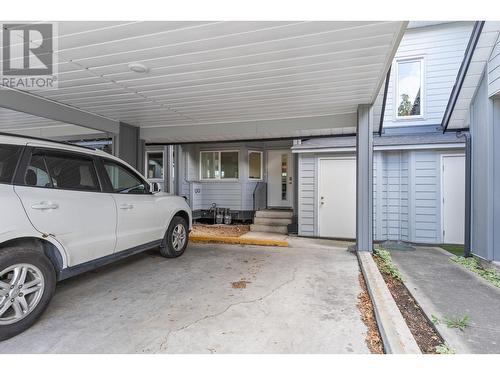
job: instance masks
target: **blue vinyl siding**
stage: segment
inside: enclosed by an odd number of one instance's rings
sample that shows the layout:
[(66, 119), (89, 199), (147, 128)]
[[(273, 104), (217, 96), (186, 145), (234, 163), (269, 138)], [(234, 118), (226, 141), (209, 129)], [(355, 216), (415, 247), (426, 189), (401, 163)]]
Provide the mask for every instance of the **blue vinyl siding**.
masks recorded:
[[(466, 48), (473, 26), (473, 22), (455, 22), (432, 26), (410, 29), (406, 31), (394, 59), (417, 57), (424, 57), (424, 69), (423, 118), (408, 120), (396, 120), (395, 115), (397, 104), (395, 89), (395, 63), (393, 63), (389, 84), (384, 121), (384, 128), (423, 125), (433, 125), (440, 124)], [(375, 103), (374, 108), (375, 121), (378, 125), (381, 110), (383, 91), (382, 89)]]
[[(374, 234), (375, 240), (397, 240), (433, 244), (442, 242), (441, 213), (441, 155), (449, 153), (463, 153), (463, 149), (459, 148), (453, 151), (441, 150), (418, 150), (378, 151), (374, 152), (373, 190)], [(299, 235), (306, 236), (318, 236), (317, 225), (317, 168), (319, 156), (326, 157), (336, 155), (328, 153), (304, 153), (299, 155)]]
[(316, 173), (317, 169), (316, 158), (310, 154), (300, 154), (299, 157), (298, 179), (299, 187), (298, 192), (299, 196), (298, 201), (299, 231), (299, 235), (308, 236), (317, 236), (316, 205), (317, 179)]

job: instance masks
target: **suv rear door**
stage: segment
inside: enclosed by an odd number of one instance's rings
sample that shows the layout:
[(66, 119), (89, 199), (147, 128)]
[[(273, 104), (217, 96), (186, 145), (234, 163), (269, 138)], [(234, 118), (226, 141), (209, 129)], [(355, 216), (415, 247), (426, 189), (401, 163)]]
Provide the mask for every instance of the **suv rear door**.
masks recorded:
[(24, 168), (17, 174), (14, 188), (21, 200), (25, 210), (34, 227), (40, 232), (52, 236), (61, 243), (67, 252), (69, 266), (80, 264), (113, 253), (116, 241), (116, 204), (109, 193), (103, 192), (95, 164), (96, 157), (82, 153), (41, 148), (32, 148), (24, 161)]

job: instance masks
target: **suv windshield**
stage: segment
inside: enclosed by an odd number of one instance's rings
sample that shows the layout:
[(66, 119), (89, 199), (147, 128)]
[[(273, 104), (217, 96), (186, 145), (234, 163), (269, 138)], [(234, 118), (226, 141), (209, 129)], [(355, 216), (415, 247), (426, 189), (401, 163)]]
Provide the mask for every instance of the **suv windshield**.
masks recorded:
[(0, 144), (0, 183), (11, 183), (21, 152), (23, 146), (13, 145), (8, 145)]

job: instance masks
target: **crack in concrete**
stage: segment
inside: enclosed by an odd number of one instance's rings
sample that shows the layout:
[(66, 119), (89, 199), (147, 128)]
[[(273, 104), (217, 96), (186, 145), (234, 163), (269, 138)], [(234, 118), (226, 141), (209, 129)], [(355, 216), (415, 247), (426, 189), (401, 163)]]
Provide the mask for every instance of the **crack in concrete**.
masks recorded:
[(269, 292), (260, 297), (255, 299), (237, 302), (228, 305), (226, 308), (219, 312), (207, 315), (183, 326), (179, 328), (174, 330), (170, 330), (167, 334), (164, 340), (160, 343), (159, 351), (164, 351), (168, 350), (168, 341), (171, 335), (187, 329), (203, 321), (210, 319), (215, 318), (227, 312), (231, 308), (239, 305), (256, 303), (261, 301), (269, 297), (277, 291), (287, 285), (295, 281), (297, 270), (295, 267), (292, 277), (288, 280), (280, 284)]

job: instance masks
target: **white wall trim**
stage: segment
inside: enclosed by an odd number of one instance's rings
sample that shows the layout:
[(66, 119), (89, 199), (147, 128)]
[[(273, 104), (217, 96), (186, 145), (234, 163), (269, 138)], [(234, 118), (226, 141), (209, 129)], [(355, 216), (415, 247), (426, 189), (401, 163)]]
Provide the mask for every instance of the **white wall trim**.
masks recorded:
[[(374, 146), (374, 151), (399, 150), (410, 150), (447, 149), (464, 149), (466, 145), (462, 143), (458, 143), (450, 144), (444, 143), (442, 144), (433, 144), (411, 145), (396, 145), (378, 146)], [(330, 148), (326, 148), (316, 149), (312, 148), (308, 149), (300, 149), (292, 150), (293, 153), (322, 153), (353, 152), (357, 151), (355, 147), (334, 147)]]

